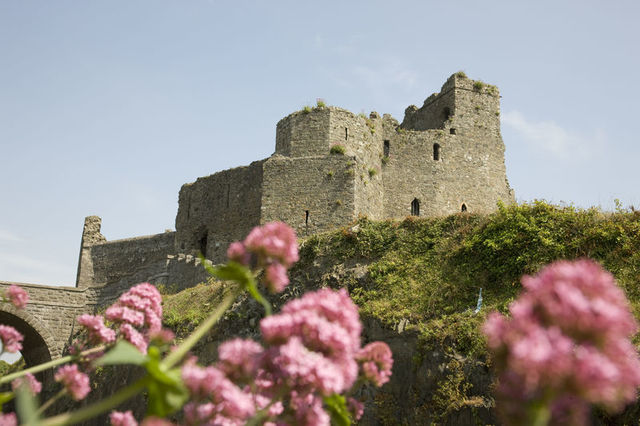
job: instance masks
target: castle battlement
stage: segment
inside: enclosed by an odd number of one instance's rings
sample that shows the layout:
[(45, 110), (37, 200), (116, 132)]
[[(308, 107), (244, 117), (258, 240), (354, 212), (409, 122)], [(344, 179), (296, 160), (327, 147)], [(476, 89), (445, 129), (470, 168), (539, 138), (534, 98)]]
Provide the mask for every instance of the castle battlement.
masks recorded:
[[(163, 257), (181, 254), (193, 255), (200, 252), (215, 262), (224, 260), (227, 247), (232, 242), (244, 238), (254, 226), (275, 220), (287, 222), (303, 237), (349, 224), (361, 215), (377, 220), (410, 216), (438, 216), (461, 212), (489, 213), (495, 210), (498, 200), (509, 204), (515, 200), (507, 181), (504, 159), (504, 146), (500, 133), (499, 93), (497, 87), (467, 78), (463, 73), (456, 73), (445, 82), (439, 92), (427, 97), (421, 107), (407, 107), (402, 124), (387, 114), (356, 114), (333, 105), (307, 108), (288, 115), (277, 123), (274, 155), (246, 166), (222, 171), (181, 186), (175, 233), (161, 234), (138, 241), (105, 242), (99, 232), (99, 219), (88, 218), (80, 261), (78, 284), (91, 286), (108, 281), (118, 281), (126, 272), (118, 273), (117, 253), (126, 253), (128, 268), (132, 268), (135, 260), (154, 259), (154, 276)], [(118, 250), (109, 250), (115, 244)]]

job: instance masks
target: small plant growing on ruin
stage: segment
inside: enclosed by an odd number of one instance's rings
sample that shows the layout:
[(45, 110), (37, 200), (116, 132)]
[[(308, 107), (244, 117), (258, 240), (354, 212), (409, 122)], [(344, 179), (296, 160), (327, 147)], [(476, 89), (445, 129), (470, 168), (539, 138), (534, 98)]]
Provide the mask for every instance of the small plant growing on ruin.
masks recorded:
[(475, 105), (474, 108), (476, 112), (480, 111), (481, 110), (481, 106), (479, 105)]
[(335, 203), (337, 206), (341, 206), (343, 204), (342, 200), (338, 199), (335, 202)]
[(378, 172), (375, 168), (371, 167), (368, 170), (369, 177), (371, 178), (375, 176)]
[(334, 175), (334, 174), (333, 170), (329, 170), (327, 173), (327, 176), (330, 180)]
[(358, 117), (366, 120), (367, 118), (366, 114), (363, 112), (361, 112), (357, 114)]
[(310, 113), (312, 110), (311, 106), (305, 105), (302, 110), (303, 113), (306, 114)]
[(389, 157), (388, 156), (384, 156), (381, 158), (381, 162), (383, 166), (388, 164), (389, 160)]
[(458, 78), (462, 78), (464, 79), (468, 78), (465, 72), (463, 71), (459, 71), (455, 74)]
[(325, 104), (324, 100), (319, 98), (316, 103), (316, 108), (325, 108), (326, 106), (326, 102)]
[(330, 154), (343, 155), (345, 154), (346, 150), (346, 149), (343, 145), (339, 144), (335, 143), (337, 144), (333, 144), (330, 149)]
[(479, 92), (482, 91), (482, 90), (485, 85), (485, 83), (479, 80), (474, 82), (473, 87), (474, 90)]
[(500, 116), (500, 112), (499, 111), (495, 111), (495, 114), (498, 118)]
[(400, 127), (399, 127), (396, 129), (397, 133), (402, 134), (403, 134), (407, 131), (404, 128)]

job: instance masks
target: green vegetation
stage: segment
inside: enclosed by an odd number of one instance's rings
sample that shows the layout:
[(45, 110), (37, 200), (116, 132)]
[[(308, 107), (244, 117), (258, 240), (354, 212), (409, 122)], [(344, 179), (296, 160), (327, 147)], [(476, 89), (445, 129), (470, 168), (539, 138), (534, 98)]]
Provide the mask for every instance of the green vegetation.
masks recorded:
[(375, 168), (369, 168), (368, 171), (369, 177), (371, 178), (375, 176), (378, 172)]
[(344, 146), (340, 144), (335, 144), (331, 146), (330, 150), (330, 154), (334, 154), (343, 155), (345, 154), (346, 150)]
[(303, 107), (302, 112), (302, 113), (307, 114), (311, 112), (312, 110), (313, 109), (309, 106), (307, 105)]
[(389, 160), (389, 157), (388, 156), (384, 156), (381, 158), (381, 162), (383, 166), (387, 164), (388, 164)]
[(473, 87), (474, 90), (480, 92), (484, 88), (485, 84), (485, 83), (479, 80), (474, 82)]
[(321, 99), (318, 99), (316, 103), (316, 108), (324, 108), (326, 107), (326, 103)]
[[(445, 355), (442, 366), (444, 372), (433, 377), (436, 383), (427, 400), (416, 403), (415, 409), (427, 413), (433, 421), (446, 423), (448, 416), (461, 409), (482, 410), (491, 405), (489, 396), (484, 397), (471, 385), (470, 366), (481, 363), (486, 373), (489, 362), (480, 326), (488, 313), (494, 310), (506, 312), (508, 304), (521, 292), (520, 276), (532, 274), (555, 259), (593, 258), (614, 274), (629, 299), (634, 316), (640, 317), (640, 212), (619, 208), (614, 214), (595, 209), (579, 209), (572, 206), (560, 207), (537, 201), (529, 204), (507, 206), (499, 205), (496, 213), (487, 216), (466, 213), (436, 218), (409, 217), (402, 221), (386, 221), (374, 222), (364, 218), (341, 230), (309, 237), (301, 243), (300, 261), (291, 272), (292, 286), (286, 291), (291, 295), (321, 286), (346, 287), (359, 307), (361, 317), (374, 319), (386, 329), (402, 329), (418, 336), (418, 353), (414, 356), (415, 366), (433, 357), (434, 351)], [(222, 297), (225, 288), (220, 284), (199, 286), (165, 298), (166, 323), (180, 333), (193, 328)], [(392, 418), (399, 402), (383, 390), (374, 396), (378, 416)], [(474, 313), (480, 288), (484, 294), (481, 313)], [(236, 309), (230, 318), (242, 317), (246, 326), (247, 313)], [(629, 411), (624, 418), (637, 418)], [(640, 346), (640, 338), (636, 337), (635, 343)]]
[(458, 71), (455, 75), (460, 78), (466, 79), (467, 78), (468, 78), (465, 72), (463, 71)]

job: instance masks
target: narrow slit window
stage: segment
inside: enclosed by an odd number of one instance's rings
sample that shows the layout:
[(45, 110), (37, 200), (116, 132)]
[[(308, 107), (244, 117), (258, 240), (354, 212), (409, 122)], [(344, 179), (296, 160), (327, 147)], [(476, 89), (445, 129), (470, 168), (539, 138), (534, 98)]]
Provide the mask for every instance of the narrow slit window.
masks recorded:
[(390, 154), (390, 142), (389, 140), (385, 140), (384, 142), (383, 153), (384, 157), (386, 157), (388, 158)]
[(202, 255), (206, 257), (207, 251), (207, 247), (208, 243), (207, 238), (207, 234), (205, 231), (205, 234), (200, 238), (199, 243), (199, 250)]
[(439, 144), (438, 145), (437, 143), (433, 145), (433, 157), (434, 161), (439, 161), (440, 159), (440, 152), (441, 148)]
[(348, 129), (349, 128), (345, 127), (345, 140), (348, 140)]
[(467, 208), (466, 204), (463, 203), (461, 207), (461, 212), (467, 212)]
[(309, 218), (309, 210), (305, 210), (305, 226), (308, 226)]
[(451, 115), (451, 111), (449, 107), (445, 107), (442, 114), (445, 121), (449, 119)]
[(413, 198), (415, 199), (411, 202), (411, 215), (414, 216), (419, 216), (420, 214), (420, 203), (418, 199), (417, 198)]

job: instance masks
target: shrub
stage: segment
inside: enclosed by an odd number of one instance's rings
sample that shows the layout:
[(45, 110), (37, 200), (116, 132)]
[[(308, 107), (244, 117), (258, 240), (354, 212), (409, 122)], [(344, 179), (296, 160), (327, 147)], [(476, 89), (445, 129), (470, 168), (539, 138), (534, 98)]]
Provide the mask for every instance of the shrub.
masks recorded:
[(346, 151), (345, 147), (343, 145), (339, 144), (335, 143), (337, 144), (333, 144), (330, 149), (330, 154), (344, 155)]

